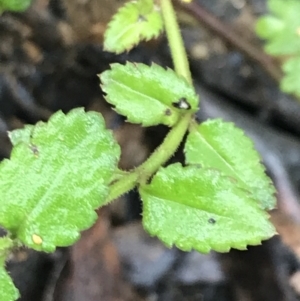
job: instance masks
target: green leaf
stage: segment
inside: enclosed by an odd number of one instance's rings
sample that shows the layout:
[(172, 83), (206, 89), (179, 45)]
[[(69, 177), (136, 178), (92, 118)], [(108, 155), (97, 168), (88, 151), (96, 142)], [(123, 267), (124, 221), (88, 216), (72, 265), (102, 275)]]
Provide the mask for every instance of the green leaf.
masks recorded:
[[(111, 132), (105, 129), (105, 124), (101, 115), (95, 112), (89, 112), (85, 113), (83, 109), (74, 109), (66, 115), (61, 112), (55, 113), (47, 123), (40, 122), (34, 127), (27, 127), (24, 131), (24, 140), (18, 135), (10, 134), (15, 144), (10, 160), (4, 160), (0, 166), (0, 198), (1, 202), (0, 211), (0, 225), (18, 237), (22, 243), (36, 250), (54, 251), (56, 246), (66, 246), (75, 242), (79, 237), (79, 232), (91, 226), (98, 217), (94, 210), (104, 204), (108, 193), (108, 185), (116, 168), (120, 153), (119, 147), (114, 140)], [(32, 130), (28, 136), (28, 129)]]
[(261, 18), (257, 21), (256, 28), (256, 33), (262, 38), (266, 39), (274, 37), (283, 30), (284, 30), (285, 26), (283, 21), (273, 16), (266, 16)]
[(294, 13), (295, 6), (293, 5), (297, 5), (298, 2), (299, 4), (298, 0), (283, 0), (285, 1), (279, 0), (268, 0), (268, 7), (270, 11), (271, 12), (278, 17), (286, 20), (287, 19)]
[(0, 258), (0, 300), (7, 301), (14, 301), (18, 299), (20, 295), (18, 290), (17, 289), (14, 285), (11, 278), (8, 274), (5, 268), (5, 259), (1, 257)]
[(152, 235), (158, 236), (169, 248), (174, 244), (179, 248), (185, 251), (194, 249), (207, 254), (211, 249), (221, 252), (225, 252), (232, 248), (244, 250), (247, 245), (255, 245), (275, 234), (274, 228), (268, 220), (268, 216), (250, 196), (244, 191), (237, 188), (230, 178), (222, 176), (219, 171), (199, 168), (192, 166), (182, 167), (179, 163), (160, 169), (149, 185), (142, 185), (139, 190), (143, 201), (143, 223), (146, 230)]
[(287, 93), (292, 93), (300, 97), (300, 84), (299, 86), (300, 78), (300, 58), (298, 55), (297, 57), (288, 59), (283, 65), (282, 68), (285, 73), (285, 75), (282, 80), (280, 86), (282, 90), (283, 91)]
[(264, 168), (260, 162), (260, 158), (258, 154), (254, 149), (252, 141), (246, 137), (241, 129), (235, 127), (233, 123), (225, 122), (218, 119), (207, 121), (196, 127), (192, 128), (187, 138), (184, 150), (187, 164), (198, 164), (205, 168), (213, 168), (219, 170), (224, 174), (233, 178), (238, 186), (249, 191), (254, 199), (258, 201), (264, 209), (270, 209), (274, 208), (276, 202), (274, 196), (275, 191), (270, 179), (265, 175)]
[(0, 257), (3, 257), (6, 253), (7, 250), (13, 247), (14, 244), (12, 239), (6, 236), (2, 237), (0, 237)]
[(271, 16), (265, 16), (260, 18), (257, 23), (256, 27), (256, 31), (259, 36), (264, 39), (268, 39), (265, 48), (266, 52), (272, 55), (289, 55), (298, 54), (300, 50), (300, 38), (299, 34), (300, 28), (300, 2), (297, 0), (269, 0), (268, 2), (269, 8), (272, 14)]
[(30, 143), (31, 136), (34, 126), (32, 125), (25, 125), (24, 128), (20, 129), (17, 129), (8, 133), (9, 138), (13, 146), (17, 145), (19, 143), (23, 142), (28, 144), (29, 143)]
[(171, 69), (165, 69), (155, 64), (149, 66), (139, 63), (128, 63), (126, 65), (114, 64), (111, 66), (111, 70), (106, 71), (100, 75), (103, 91), (106, 92), (106, 100), (115, 106), (115, 110), (121, 114), (127, 116), (128, 121), (135, 123), (139, 123), (145, 126), (150, 126), (160, 124), (164, 124), (169, 126), (173, 126), (183, 114), (189, 111), (196, 112), (198, 107), (198, 98), (192, 86), (188, 84), (184, 78), (179, 76)]
[(141, 41), (143, 40), (147, 41), (158, 36), (163, 28), (163, 24), (162, 17), (160, 13), (160, 9), (158, 5), (154, 4), (153, 0), (139, 0), (130, 2), (120, 9), (109, 24), (104, 37), (104, 49), (111, 52), (120, 53), (124, 51), (128, 51)]
[(6, 11), (4, 10), (11, 11), (25, 11), (30, 5), (32, 1), (30, 0), (0, 0), (0, 11)]

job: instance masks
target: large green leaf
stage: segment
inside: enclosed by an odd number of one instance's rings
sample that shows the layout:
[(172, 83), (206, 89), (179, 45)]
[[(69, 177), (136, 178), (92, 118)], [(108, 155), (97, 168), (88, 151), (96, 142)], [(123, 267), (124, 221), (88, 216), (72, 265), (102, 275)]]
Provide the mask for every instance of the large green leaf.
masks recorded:
[(153, 0), (139, 0), (130, 2), (120, 9), (109, 24), (105, 34), (104, 45), (104, 49), (111, 52), (120, 53), (124, 51), (128, 51), (142, 40), (149, 40), (158, 36), (163, 28), (163, 24), (162, 17), (160, 13), (160, 9), (158, 5), (154, 4)]
[(224, 176), (218, 171), (199, 168), (195, 166), (183, 167), (179, 164), (174, 164), (160, 170), (149, 185), (142, 185), (139, 190), (143, 201), (143, 223), (146, 230), (152, 235), (157, 235), (168, 247), (174, 245), (183, 250), (188, 251), (193, 248), (204, 253), (214, 250), (221, 252), (227, 251), (231, 248), (245, 249), (247, 245), (255, 245), (275, 234), (275, 230), (269, 221), (267, 213), (261, 209), (257, 202), (250, 197), (245, 191), (239, 189), (231, 179)]
[[(36, 250), (53, 251), (56, 246), (66, 246), (71, 244), (79, 238), (79, 232), (91, 226), (98, 216), (94, 210), (104, 204), (108, 191), (108, 185), (115, 170), (120, 153), (119, 148), (110, 132), (105, 129), (105, 124), (101, 115), (95, 112), (85, 113), (83, 109), (75, 109), (66, 115), (61, 112), (55, 113), (47, 123), (40, 122), (34, 127), (25, 127), (23, 140), (20, 129), (16, 134), (10, 134), (15, 145), (12, 152), (10, 160), (4, 160), (0, 166), (0, 225), (15, 235), (26, 245)], [(28, 129), (32, 130), (28, 136)]]
[(14, 301), (18, 299), (20, 295), (19, 296), (19, 292), (13, 283), (5, 268), (5, 258), (1, 257), (0, 258), (0, 300), (7, 301)]
[(106, 71), (100, 75), (103, 90), (106, 94), (107, 101), (115, 106), (116, 111), (121, 114), (127, 116), (128, 120), (133, 123), (139, 123), (145, 126), (150, 126), (160, 124), (171, 126), (177, 122), (180, 116), (188, 111), (196, 112), (198, 107), (198, 98), (192, 86), (188, 84), (184, 78), (179, 76), (171, 69), (165, 69), (155, 64), (149, 66), (139, 63), (134, 64), (128, 62), (126, 65), (116, 64), (111, 65), (111, 70)]
[(254, 199), (258, 200), (264, 209), (272, 209), (275, 205), (275, 200), (274, 195), (275, 191), (270, 179), (266, 176), (264, 168), (260, 162), (260, 158), (258, 154), (254, 149), (252, 141), (246, 137), (241, 129), (235, 127), (233, 123), (225, 122), (218, 119), (207, 121), (196, 127), (193, 127), (187, 138), (184, 150), (186, 158), (186, 163), (191, 164), (199, 164), (205, 168), (214, 168), (219, 170), (224, 174), (231, 177), (236, 180), (238, 186), (249, 191)]

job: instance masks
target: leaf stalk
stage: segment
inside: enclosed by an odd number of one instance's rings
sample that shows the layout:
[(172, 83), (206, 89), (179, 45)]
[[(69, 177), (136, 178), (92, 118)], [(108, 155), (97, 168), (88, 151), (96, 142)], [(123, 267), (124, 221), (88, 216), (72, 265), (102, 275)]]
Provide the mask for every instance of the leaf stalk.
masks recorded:
[(171, 0), (161, 0), (161, 8), (164, 21), (164, 24), (167, 37), (175, 70), (177, 74), (182, 76), (192, 85), (192, 78), (189, 66), (189, 64), (181, 33), (177, 20), (176, 14)]
[(178, 122), (170, 131), (165, 138), (163, 142), (152, 154), (146, 161), (134, 170), (117, 181), (110, 186), (110, 192), (107, 199), (106, 203), (112, 201), (118, 197), (133, 189), (138, 183), (147, 181), (159, 168), (161, 166), (165, 164), (175, 152), (179, 146), (189, 126), (191, 119), (191, 112), (183, 116)]

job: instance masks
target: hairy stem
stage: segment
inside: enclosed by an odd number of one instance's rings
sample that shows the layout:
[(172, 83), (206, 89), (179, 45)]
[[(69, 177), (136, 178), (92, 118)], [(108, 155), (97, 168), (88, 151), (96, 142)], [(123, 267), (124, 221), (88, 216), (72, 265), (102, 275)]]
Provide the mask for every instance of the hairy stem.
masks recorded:
[(131, 190), (137, 185), (138, 181), (138, 173), (135, 170), (128, 174), (128, 175), (123, 177), (119, 180), (111, 184), (110, 189), (110, 191), (105, 203), (107, 204), (115, 199)]
[(191, 114), (185, 114), (180, 120), (177, 124), (168, 134), (165, 138), (163, 142), (155, 151), (136, 171), (141, 174), (143, 179), (147, 179), (152, 176), (152, 174), (158, 170), (160, 166), (161, 166), (168, 161), (178, 148), (189, 126), (191, 119)]
[(184, 77), (192, 85), (192, 79), (186, 52), (185, 49), (180, 30), (177, 20), (175, 11), (172, 4), (171, 0), (161, 0), (161, 8), (164, 21), (165, 29), (167, 36), (172, 57), (174, 66), (176, 73)]
[(147, 160), (137, 168), (127, 175), (124, 176), (119, 180), (112, 184), (110, 188), (110, 192), (108, 197), (106, 203), (108, 203), (123, 194), (133, 189), (136, 185), (142, 181), (145, 181), (153, 175), (159, 168), (161, 166), (165, 164), (175, 152), (179, 146), (186, 132), (188, 127), (191, 120), (191, 114), (185, 114), (174, 127), (173, 127), (165, 138), (163, 142)]

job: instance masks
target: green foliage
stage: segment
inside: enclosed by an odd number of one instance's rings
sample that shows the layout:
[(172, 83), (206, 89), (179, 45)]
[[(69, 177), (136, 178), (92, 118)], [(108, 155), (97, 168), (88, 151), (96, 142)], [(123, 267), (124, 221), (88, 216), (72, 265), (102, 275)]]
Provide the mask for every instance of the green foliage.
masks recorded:
[(274, 193), (274, 189), (269, 178), (265, 176), (264, 169), (260, 163), (260, 159), (256, 151), (254, 150), (252, 141), (246, 137), (241, 129), (235, 127), (234, 124), (217, 119), (207, 121), (196, 127), (193, 127), (188, 136), (185, 148), (186, 163), (191, 164), (198, 164), (204, 168), (215, 168), (236, 181), (236, 186), (249, 191), (253, 198), (259, 202), (264, 209), (270, 209), (274, 208), (275, 202)]
[[(165, 69), (155, 64), (150, 67), (140, 63), (127, 63), (126, 65), (112, 64), (111, 69), (101, 74), (100, 78), (102, 82), (103, 91), (107, 93), (106, 100), (115, 106), (115, 110), (121, 114), (127, 116), (127, 120), (133, 123), (139, 123), (145, 126), (151, 126), (161, 124), (172, 126), (177, 123), (183, 112), (196, 112), (198, 107), (198, 98), (194, 91), (194, 88), (189, 85), (185, 79), (179, 76), (172, 69)], [(179, 106), (181, 101), (185, 102)]]
[(153, 0), (140, 0), (127, 3), (124, 7), (122, 7), (109, 24), (105, 36), (104, 48), (105, 50), (117, 53), (128, 51), (141, 41), (146, 40), (147, 41), (158, 36), (163, 28), (163, 24), (159, 6), (154, 3)]
[(9, 137), (10, 140), (13, 146), (15, 146), (20, 143), (29, 143), (31, 138), (32, 132), (35, 126), (27, 124), (21, 129), (17, 129), (8, 133)]
[(300, 50), (300, 40), (299, 36), (300, 24), (300, 2), (297, 0), (269, 0), (268, 3), (269, 8), (272, 15), (265, 16), (259, 19), (256, 26), (256, 31), (259, 36), (267, 40), (265, 48), (267, 52), (273, 55), (290, 55), (299, 54)]
[(267, 214), (262, 210), (257, 202), (245, 191), (241, 190), (231, 178), (223, 176), (219, 171), (195, 166), (183, 167), (179, 164), (174, 164), (160, 170), (154, 177), (149, 185), (142, 185), (139, 190), (143, 201), (143, 225), (151, 235), (157, 235), (166, 245), (170, 246), (174, 244), (179, 248), (185, 251), (189, 251), (193, 248), (201, 252), (208, 253), (211, 249), (221, 252), (226, 252), (232, 247), (243, 250), (248, 245), (259, 244), (261, 240), (265, 239), (275, 234), (274, 228), (268, 221)]
[(30, 5), (32, 1), (33, 0), (0, 0), (0, 13), (3, 11), (23, 11), (27, 9)]
[[(5, 259), (13, 249), (24, 245), (38, 251), (53, 252), (57, 246), (69, 246), (79, 238), (81, 231), (91, 226), (97, 218), (95, 210), (137, 186), (143, 200), (143, 224), (151, 235), (156, 235), (169, 246), (175, 245), (182, 250), (194, 249), (205, 253), (213, 250), (224, 252), (231, 248), (244, 249), (274, 235), (275, 231), (264, 209), (271, 209), (275, 206), (274, 190), (269, 179), (266, 175), (251, 141), (242, 132), (231, 124), (216, 120), (207, 121), (200, 125), (196, 124), (194, 114), (198, 109), (199, 100), (192, 86), (185, 52), (170, 0), (161, 0), (159, 8), (153, 0), (139, 0), (127, 4), (118, 13), (110, 24), (105, 39), (106, 49), (117, 53), (128, 50), (141, 40), (147, 40), (158, 35), (162, 28), (161, 8), (167, 36), (172, 45), (171, 49), (178, 74), (154, 64), (150, 66), (136, 63), (116, 64), (100, 75), (103, 90), (109, 103), (115, 106), (117, 112), (127, 117), (128, 121), (146, 126), (164, 124), (171, 128), (164, 141), (145, 162), (131, 171), (126, 172), (116, 168), (121, 152), (111, 133), (106, 129), (102, 116), (95, 112), (86, 112), (82, 109), (75, 109), (67, 114), (56, 112), (47, 123), (40, 122), (9, 133), (13, 148), (11, 158), (0, 163), (0, 226), (7, 231), (7, 236), (0, 238), (0, 300), (11, 301), (17, 299), (18, 293), (5, 269)], [(187, 167), (177, 163), (163, 168), (182, 142), (188, 132), (184, 149)], [(276, 30), (268, 28), (272, 36)], [(175, 36), (171, 32), (178, 31)]]
[(4, 257), (0, 257), (0, 299), (4, 301), (13, 301), (18, 299), (20, 295), (19, 296), (19, 292), (14, 285), (11, 278), (10, 277), (6, 271), (4, 266), (5, 264), (5, 259)]
[(297, 0), (269, 0), (268, 3), (271, 15), (264, 16), (259, 19), (256, 25), (256, 33), (262, 38), (266, 40), (265, 51), (274, 56), (292, 56), (283, 64), (283, 71), (286, 73), (281, 84), (281, 87), (284, 92), (293, 93), (300, 96), (300, 87), (299, 83), (300, 77), (299, 69), (300, 51), (300, 2)]
[(281, 89), (287, 93), (294, 93), (299, 96), (300, 96), (300, 55), (299, 55), (289, 59), (282, 65), (282, 68), (285, 74), (281, 82)]
[(11, 249), (13, 247), (14, 243), (12, 239), (6, 236), (0, 238), (0, 258), (2, 258), (7, 256), (7, 251)]
[(76, 109), (65, 115), (61, 111), (54, 114), (47, 123), (39, 122), (35, 127), (29, 126), (10, 134), (15, 145), (10, 160), (4, 160), (0, 166), (0, 181), (1, 185), (0, 198), (2, 203), (0, 209), (0, 224), (24, 244), (36, 250), (42, 250), (48, 252), (54, 251), (56, 246), (66, 246), (75, 242), (79, 237), (79, 232), (91, 226), (97, 217), (94, 210), (105, 203), (108, 192), (108, 185), (115, 170), (119, 156), (119, 148), (109, 131), (105, 130), (103, 118), (99, 114), (92, 112), (85, 113), (82, 109)]

